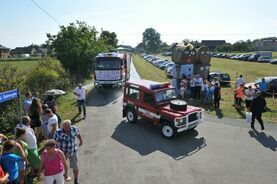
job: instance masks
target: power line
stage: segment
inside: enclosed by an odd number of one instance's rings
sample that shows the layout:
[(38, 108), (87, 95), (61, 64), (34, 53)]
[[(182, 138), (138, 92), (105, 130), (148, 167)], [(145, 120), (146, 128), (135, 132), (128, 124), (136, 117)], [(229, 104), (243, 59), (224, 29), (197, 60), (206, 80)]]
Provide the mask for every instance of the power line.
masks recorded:
[(34, 4), (42, 11), (53, 20), (60, 26), (62, 25), (58, 20), (51, 15), (38, 4), (33, 0), (29, 0)]

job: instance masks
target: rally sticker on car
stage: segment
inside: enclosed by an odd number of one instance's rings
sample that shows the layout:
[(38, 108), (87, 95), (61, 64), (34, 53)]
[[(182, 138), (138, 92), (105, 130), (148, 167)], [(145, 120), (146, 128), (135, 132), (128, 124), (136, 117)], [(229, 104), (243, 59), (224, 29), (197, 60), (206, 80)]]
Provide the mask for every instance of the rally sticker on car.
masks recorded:
[(141, 108), (138, 108), (138, 111), (142, 113), (146, 116), (150, 118), (153, 118), (160, 119), (161, 116), (154, 113)]

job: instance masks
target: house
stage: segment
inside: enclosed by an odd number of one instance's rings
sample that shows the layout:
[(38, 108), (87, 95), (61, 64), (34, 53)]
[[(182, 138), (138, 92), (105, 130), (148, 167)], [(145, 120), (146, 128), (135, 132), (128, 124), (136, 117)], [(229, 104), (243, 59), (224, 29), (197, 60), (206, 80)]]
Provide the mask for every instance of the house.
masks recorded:
[(8, 58), (10, 55), (10, 49), (4, 46), (0, 45), (0, 58)]
[(46, 48), (42, 48), (38, 46), (34, 45), (29, 45), (31, 46), (23, 47), (16, 47), (16, 48), (11, 50), (11, 55), (14, 57), (23, 57), (27, 55), (32, 56), (46, 56), (48, 51)]
[(226, 43), (226, 41), (224, 40), (202, 40), (201, 43), (201, 45), (203, 45), (207, 46), (210, 50), (214, 51), (218, 46), (225, 45)]
[(260, 51), (277, 51), (277, 39), (275, 38), (264, 38), (262, 39), (254, 40), (253, 43), (255, 50)]

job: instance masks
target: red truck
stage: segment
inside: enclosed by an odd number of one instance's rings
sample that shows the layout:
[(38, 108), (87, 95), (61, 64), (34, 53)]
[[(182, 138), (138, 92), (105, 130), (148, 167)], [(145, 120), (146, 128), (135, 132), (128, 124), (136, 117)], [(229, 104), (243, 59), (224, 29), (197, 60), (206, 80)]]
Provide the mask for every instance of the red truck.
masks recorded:
[(196, 128), (199, 123), (203, 122), (203, 111), (201, 108), (188, 105), (185, 101), (177, 99), (177, 94), (174, 87), (169, 83), (161, 83), (153, 81), (147, 80), (135, 80), (126, 82), (124, 87), (123, 104), (123, 117), (127, 117), (128, 122), (133, 123), (137, 122), (138, 116), (160, 126), (162, 135), (166, 138), (172, 138), (177, 133)]
[(119, 87), (123, 87), (126, 81), (129, 79), (130, 75), (130, 69), (131, 57), (129, 54), (116, 52), (111, 52), (109, 53), (100, 53), (95, 57), (94, 62), (94, 84), (97, 88), (99, 87), (106, 86)]

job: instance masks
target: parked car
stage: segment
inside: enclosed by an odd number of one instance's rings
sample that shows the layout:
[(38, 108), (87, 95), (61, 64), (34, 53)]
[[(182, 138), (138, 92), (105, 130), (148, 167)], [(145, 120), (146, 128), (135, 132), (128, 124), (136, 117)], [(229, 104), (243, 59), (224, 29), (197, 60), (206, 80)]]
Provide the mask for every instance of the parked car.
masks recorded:
[(168, 68), (173, 66), (174, 64), (174, 62), (168, 62), (165, 66), (165, 68), (163, 69), (167, 70)]
[(173, 67), (168, 67), (165, 71), (167, 76), (169, 77), (173, 77)]
[[(277, 76), (269, 76), (265, 77), (262, 77), (266, 79), (265, 80), (269, 85), (270, 86), (266, 92), (271, 93), (272, 93), (274, 90), (276, 94), (277, 90)], [(253, 82), (252, 82), (245, 84), (245, 88), (249, 88), (247, 87), (251, 85), (253, 89), (258, 90), (259, 82), (260, 84), (262, 82), (262, 78), (260, 78), (258, 79)]]
[(212, 79), (216, 77), (219, 81), (220, 83), (220, 85), (229, 85), (231, 80), (230, 75), (228, 73), (224, 72), (210, 72), (208, 78), (211, 82), (212, 80)]
[(259, 57), (257, 61), (263, 63), (270, 63), (271, 59), (270, 57), (260, 56), (262, 57)]
[(277, 64), (277, 59), (274, 59), (269, 62), (272, 64)]
[(244, 54), (241, 58), (242, 61), (248, 61), (248, 58), (253, 54)]
[(260, 56), (260, 54), (252, 54), (248, 59), (248, 61), (257, 61)]

